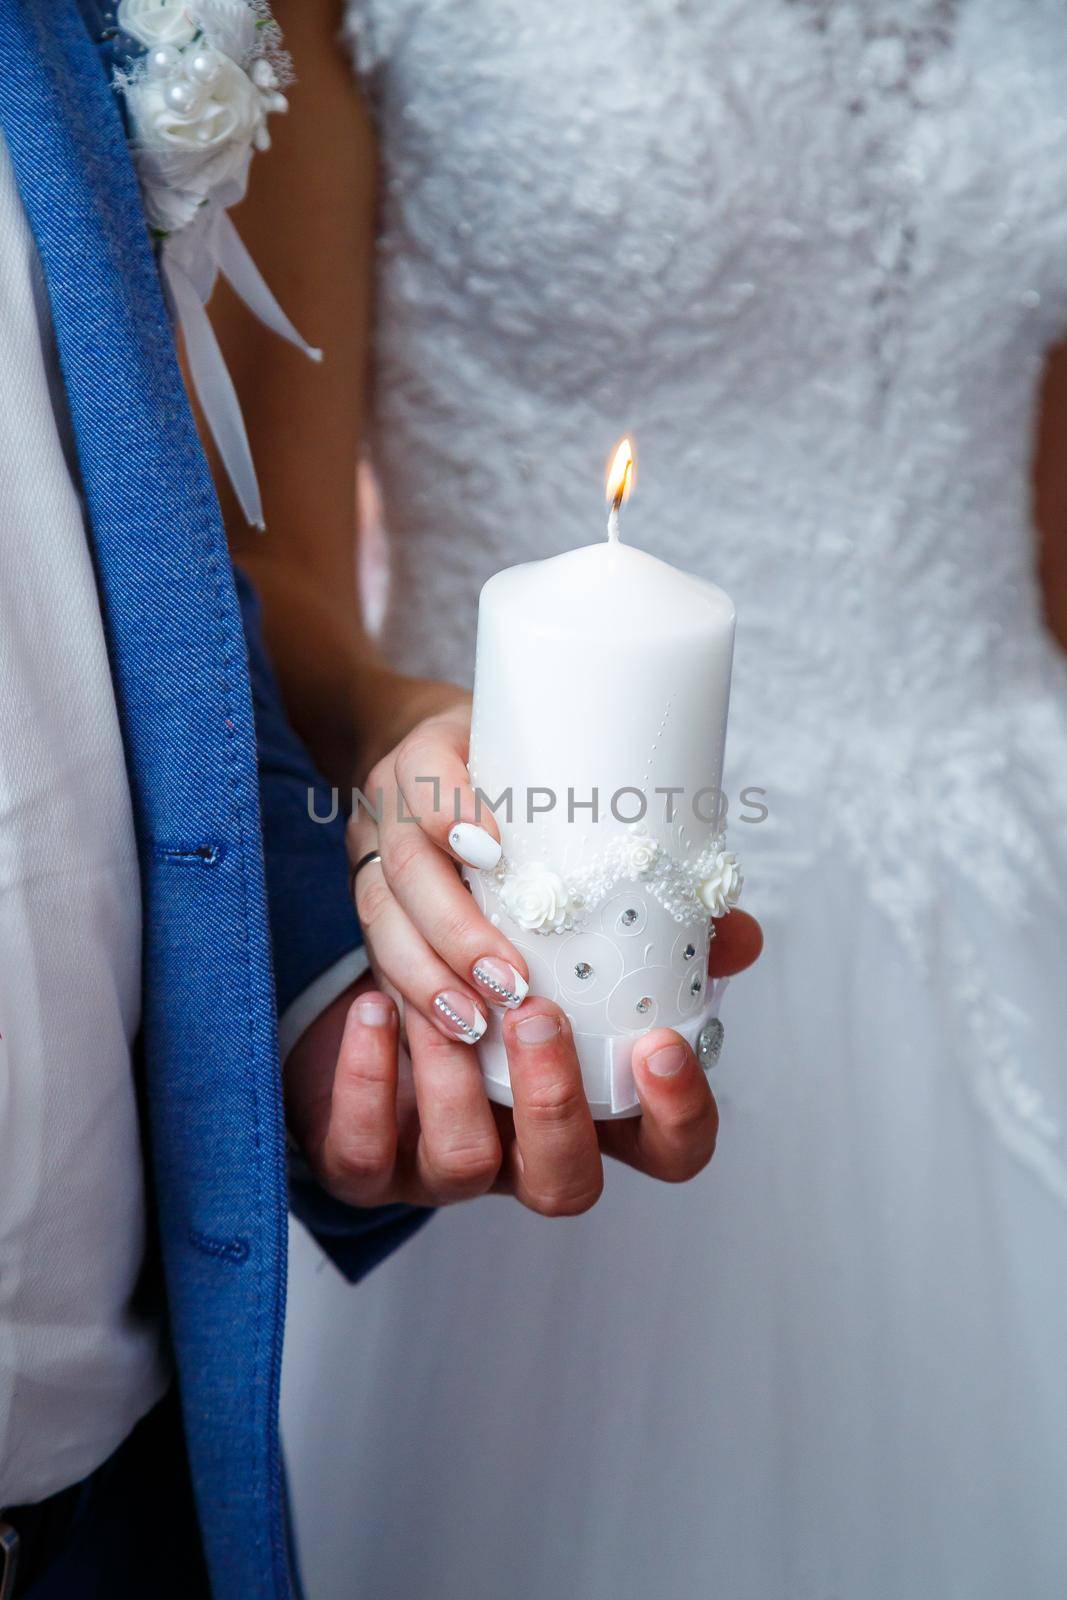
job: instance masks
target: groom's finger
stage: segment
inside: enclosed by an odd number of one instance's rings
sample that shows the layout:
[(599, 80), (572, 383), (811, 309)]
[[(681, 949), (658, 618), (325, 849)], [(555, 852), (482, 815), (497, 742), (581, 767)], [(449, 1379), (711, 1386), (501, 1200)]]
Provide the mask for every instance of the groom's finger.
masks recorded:
[(418, 819), (423, 830), (435, 844), (465, 864), (485, 871), (494, 868), (500, 857), (499, 831), (492, 810), (476, 797), (467, 768), (470, 710), (465, 703), (420, 725), (398, 748), (395, 765), (396, 778), (409, 812)]
[(573, 1215), (589, 1209), (598, 1200), (604, 1182), (595, 1126), (587, 1103), (569, 1022), (559, 1008), (543, 1000), (531, 999), (505, 1017), (504, 1030), (514, 1103), (513, 1115), (517, 1149), (515, 1193), (520, 1202), (547, 1216)]
[(605, 1152), (665, 1182), (683, 1182), (695, 1176), (710, 1160), (714, 1152), (718, 1123), (717, 1105), (692, 1049), (673, 1030), (655, 1029), (636, 1041), (633, 1053), (633, 1072), (642, 1108), (642, 1117), (600, 1124), (601, 1145)]
[(485, 1194), (496, 1180), (502, 1157), (500, 1140), (475, 1053), (465, 1045), (447, 1039), (417, 1012), (411, 1012), (406, 1020), (420, 1130), (416, 1154), (416, 1174), (431, 1203), (451, 1203)]
[(323, 1174), (331, 1190), (353, 1205), (371, 1205), (389, 1197), (396, 1164), (397, 1142), (396, 1102), (398, 1067), (398, 1030), (396, 1005), (385, 995), (370, 989), (353, 1001), (347, 1015), (334, 1078), (328, 1130), (322, 1153)]

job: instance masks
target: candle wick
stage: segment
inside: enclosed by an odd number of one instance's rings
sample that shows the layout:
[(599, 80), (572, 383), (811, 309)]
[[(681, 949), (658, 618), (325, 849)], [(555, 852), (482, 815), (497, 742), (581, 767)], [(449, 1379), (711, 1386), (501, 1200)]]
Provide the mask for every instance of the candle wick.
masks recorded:
[(612, 506), (609, 512), (607, 527), (607, 534), (609, 543), (616, 544), (620, 542), (620, 523), (619, 508), (617, 504)]

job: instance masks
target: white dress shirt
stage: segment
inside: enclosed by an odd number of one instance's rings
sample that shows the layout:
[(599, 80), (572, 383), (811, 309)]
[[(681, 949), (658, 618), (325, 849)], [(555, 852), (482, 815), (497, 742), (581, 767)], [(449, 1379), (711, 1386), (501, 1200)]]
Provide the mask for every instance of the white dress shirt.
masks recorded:
[(41, 273), (6, 148), (0, 141), (0, 1507), (42, 1498), (82, 1478), (108, 1456), (166, 1388), (161, 1328), (135, 1312), (132, 1301), (144, 1257), (146, 1220), (142, 1155), (130, 1055), (140, 1013), (141, 897), (130, 795), (97, 591), (71, 457), (68, 425)]
[[(0, 137), (0, 1507), (44, 1498), (84, 1477), (107, 1458), (163, 1392), (170, 1376), (159, 1319), (134, 1302), (146, 1246), (145, 1180), (130, 1053), (141, 1019), (141, 894), (129, 786), (95, 579), (77, 484), (66, 405), (41, 271), (4, 142)], [(283, 1055), (314, 1018), (365, 967), (357, 950), (323, 975), (292, 1004), (281, 1023)]]

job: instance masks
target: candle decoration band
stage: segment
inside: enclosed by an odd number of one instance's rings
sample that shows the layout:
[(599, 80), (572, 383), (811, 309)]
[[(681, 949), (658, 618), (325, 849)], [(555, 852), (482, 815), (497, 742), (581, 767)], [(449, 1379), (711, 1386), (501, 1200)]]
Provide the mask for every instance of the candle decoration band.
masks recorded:
[[(515, 865), (505, 854), (494, 871), (483, 877), (505, 912), (523, 929), (544, 934), (569, 932), (577, 928), (624, 883), (635, 883), (653, 897), (678, 923), (725, 915), (738, 901), (744, 880), (736, 856), (725, 849), (725, 836), (720, 832), (693, 858), (681, 859), (671, 854), (639, 824), (614, 836), (594, 858), (565, 874), (538, 860)], [(629, 914), (622, 912), (624, 925)]]

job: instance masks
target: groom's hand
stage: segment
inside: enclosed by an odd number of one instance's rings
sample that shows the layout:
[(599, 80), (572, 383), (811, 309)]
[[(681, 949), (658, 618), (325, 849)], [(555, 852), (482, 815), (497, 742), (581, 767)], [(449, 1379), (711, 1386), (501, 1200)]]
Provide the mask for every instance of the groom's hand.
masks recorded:
[(608, 1154), (668, 1183), (690, 1179), (712, 1159), (717, 1129), (716, 1102), (690, 1048), (670, 1029), (653, 1030), (635, 1044), (633, 1066), (643, 1114), (638, 1118), (595, 1124), (589, 1112), (568, 1021), (559, 1009), (543, 999), (529, 999), (503, 1021), (515, 1104), (510, 1111), (488, 1102), (474, 1050), (448, 1039), (411, 1008), (405, 1018), (410, 1057), (401, 1049), (398, 1016), (393, 1000), (371, 987), (369, 978), (335, 1001), (291, 1050), (284, 1074), (288, 1124), (322, 1186), (347, 1203), (368, 1207), (398, 1200), (421, 1205), (445, 1204), (491, 1192), (511, 1194), (530, 1209), (547, 1216), (577, 1215), (595, 1204), (603, 1185), (602, 1155)]
[[(357, 907), (375, 974), (336, 1002), (291, 1050), (284, 1073), (288, 1124), (320, 1182), (339, 1199), (363, 1207), (398, 1201), (435, 1206), (491, 1192), (508, 1193), (544, 1216), (571, 1215), (587, 1210), (601, 1194), (605, 1153), (665, 1182), (692, 1178), (712, 1157), (718, 1124), (714, 1097), (690, 1047), (673, 1030), (655, 1029), (634, 1043), (633, 1067), (642, 1116), (595, 1124), (588, 1107), (569, 1021), (551, 1001), (526, 995), (529, 975), (521, 955), (481, 911), (461, 882), (460, 863), (491, 865), (500, 852), (494, 818), (480, 818), (466, 767), (471, 707), (457, 689), (414, 685), (436, 699), (401, 721), (417, 724), (388, 755), (378, 758), (362, 788), (376, 800), (376, 816), (359, 806), (349, 823), (349, 849)], [(510, 1111), (489, 1102), (475, 1049), (490, 1005), (500, 1008), (515, 1107)], [(762, 937), (755, 920), (735, 910), (718, 921), (709, 968), (715, 977), (739, 971), (757, 958)], [(391, 994), (403, 1000), (403, 1043), (398, 1012)]]

